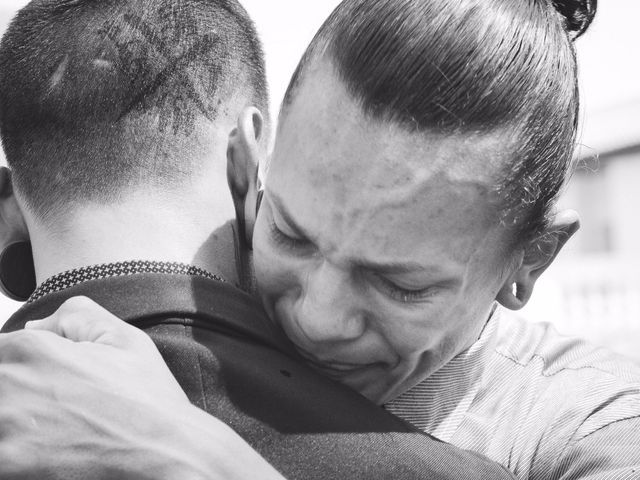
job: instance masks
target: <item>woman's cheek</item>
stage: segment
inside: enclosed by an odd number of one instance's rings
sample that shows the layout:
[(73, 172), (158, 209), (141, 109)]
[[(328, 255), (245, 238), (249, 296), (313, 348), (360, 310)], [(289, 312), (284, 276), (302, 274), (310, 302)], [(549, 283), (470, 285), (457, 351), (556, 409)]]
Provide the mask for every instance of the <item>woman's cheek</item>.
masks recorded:
[(293, 262), (280, 254), (277, 249), (266, 244), (256, 246), (254, 253), (254, 262), (257, 280), (260, 290), (271, 295), (287, 290), (295, 285), (297, 276), (292, 264)]

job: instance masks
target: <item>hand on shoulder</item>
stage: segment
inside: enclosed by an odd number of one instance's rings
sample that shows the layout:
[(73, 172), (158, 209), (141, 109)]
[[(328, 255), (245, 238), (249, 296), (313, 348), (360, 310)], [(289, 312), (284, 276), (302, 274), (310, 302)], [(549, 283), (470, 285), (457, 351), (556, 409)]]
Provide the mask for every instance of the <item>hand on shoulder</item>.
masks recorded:
[(0, 336), (0, 478), (78, 478), (161, 479), (165, 478), (204, 479), (254, 478), (257, 471), (262, 478), (281, 478), (277, 472), (253, 450), (228, 426), (191, 405), (151, 340), (145, 333), (125, 323), (87, 298), (75, 298), (68, 301), (51, 317), (30, 324), (26, 330)]

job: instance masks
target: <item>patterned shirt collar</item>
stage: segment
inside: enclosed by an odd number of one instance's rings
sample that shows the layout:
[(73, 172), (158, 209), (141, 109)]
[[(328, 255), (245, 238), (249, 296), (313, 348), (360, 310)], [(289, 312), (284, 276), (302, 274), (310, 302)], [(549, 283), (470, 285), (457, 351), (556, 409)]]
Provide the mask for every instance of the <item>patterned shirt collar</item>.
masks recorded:
[(145, 273), (156, 273), (172, 275), (181, 275), (198, 276), (221, 282), (226, 282), (223, 278), (196, 266), (175, 262), (168, 262), (136, 260), (89, 266), (71, 270), (52, 276), (44, 282), (36, 289), (27, 302), (31, 303), (49, 294), (57, 292), (87, 281), (112, 277), (124, 276)]

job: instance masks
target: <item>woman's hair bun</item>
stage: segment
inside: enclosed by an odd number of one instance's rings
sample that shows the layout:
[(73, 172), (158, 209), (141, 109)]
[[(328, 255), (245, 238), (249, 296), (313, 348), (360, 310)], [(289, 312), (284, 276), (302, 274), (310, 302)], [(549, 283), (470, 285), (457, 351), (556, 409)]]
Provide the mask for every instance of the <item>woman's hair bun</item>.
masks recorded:
[(551, 0), (551, 2), (556, 9), (562, 16), (564, 20), (565, 27), (572, 39), (574, 40), (585, 32), (593, 20), (597, 9), (597, 0)]

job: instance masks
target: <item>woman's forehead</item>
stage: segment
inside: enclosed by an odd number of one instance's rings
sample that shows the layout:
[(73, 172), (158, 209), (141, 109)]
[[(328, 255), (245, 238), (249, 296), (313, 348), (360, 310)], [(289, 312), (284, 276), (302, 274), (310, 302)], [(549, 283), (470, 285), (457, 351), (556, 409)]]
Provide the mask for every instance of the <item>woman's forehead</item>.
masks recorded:
[(329, 75), (324, 82), (305, 81), (288, 110), (279, 132), (267, 182), (268, 188), (289, 211), (290, 217), (312, 237), (323, 240), (332, 250), (369, 249), (372, 254), (394, 256), (429, 256), (429, 250), (453, 250), (466, 261), (479, 243), (498, 222), (493, 195), (496, 174), (503, 162), (505, 142), (502, 133), (448, 136), (418, 132), (409, 132), (403, 128), (372, 120), (357, 110), (348, 94)]
[(488, 203), (486, 189), (473, 182), (454, 182), (439, 174), (415, 184), (377, 189), (373, 188), (359, 189), (349, 182), (342, 183), (341, 179), (333, 178), (334, 188), (315, 187), (308, 176), (303, 182), (276, 182), (268, 184), (269, 197), (273, 198), (275, 220), (283, 220), (314, 242), (325, 252), (330, 252), (346, 261), (361, 257), (369, 263), (379, 260), (389, 263), (399, 263), (409, 260), (429, 266), (434, 259), (467, 264), (488, 235), (494, 235), (498, 224), (497, 215)]
[(392, 183), (402, 182), (404, 178), (444, 171), (453, 178), (481, 181), (495, 185), (498, 176), (514, 150), (514, 132), (505, 127), (487, 132), (440, 133), (435, 131), (411, 130), (390, 120), (376, 119), (362, 110), (360, 103), (353, 98), (343, 83), (337, 78), (331, 65), (320, 62), (305, 77), (282, 117), (274, 151), (273, 162), (283, 164), (283, 168), (303, 171), (321, 182), (327, 175), (367, 179), (382, 187)]

